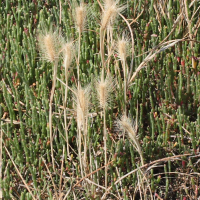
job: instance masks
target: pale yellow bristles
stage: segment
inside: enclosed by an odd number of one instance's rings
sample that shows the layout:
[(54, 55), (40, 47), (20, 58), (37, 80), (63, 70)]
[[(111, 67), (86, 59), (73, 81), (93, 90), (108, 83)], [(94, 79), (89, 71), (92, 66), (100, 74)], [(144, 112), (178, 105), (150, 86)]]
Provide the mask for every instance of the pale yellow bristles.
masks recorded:
[(86, 15), (87, 11), (86, 13), (86, 8), (82, 2), (80, 5), (80, 6), (75, 8), (75, 17), (77, 28), (79, 32), (83, 32), (86, 20)]
[(136, 139), (137, 141), (136, 136), (136, 131), (132, 125), (131, 126), (131, 122), (129, 118), (125, 115), (123, 115), (119, 121), (120, 126), (121, 124), (121, 128), (123, 128), (128, 134), (131, 139), (135, 142)]
[(120, 6), (116, 5), (119, 3), (119, 0), (113, 1), (115, 0), (104, 0), (104, 9), (102, 17), (101, 25), (101, 29), (104, 30), (106, 29), (108, 25), (112, 25), (113, 24), (117, 14), (118, 13), (122, 12), (126, 7), (125, 5)]
[(89, 86), (84, 89), (80, 87), (77, 91), (76, 94), (76, 100), (77, 108), (76, 106), (77, 112), (77, 122), (79, 129), (82, 129), (84, 125), (85, 121), (85, 117), (86, 118), (88, 114), (89, 104), (89, 90), (90, 90)]
[(111, 7), (106, 10), (105, 11), (103, 15), (102, 20), (101, 29), (104, 30), (105, 30), (111, 20), (113, 21), (114, 17), (115, 18), (117, 10), (116, 9), (116, 5), (112, 5)]
[(61, 45), (61, 37), (55, 32), (53, 32), (49, 31), (51, 32), (40, 33), (39, 36), (38, 40), (39, 42), (40, 51), (42, 55), (42, 58), (50, 62), (55, 62), (55, 60), (59, 58), (60, 49)]
[(106, 83), (104, 82), (100, 82), (99, 87), (99, 96), (100, 106), (103, 107), (106, 105), (107, 99), (107, 94)]
[(70, 42), (66, 43), (63, 47), (63, 57), (64, 59), (63, 64), (66, 70), (68, 70), (70, 66), (74, 56), (74, 52), (72, 51), (74, 51), (72, 42)]
[(128, 135), (133, 142), (133, 145), (138, 152), (140, 156), (142, 165), (144, 165), (143, 156), (143, 154), (138, 140), (136, 136), (136, 132), (135, 127), (136, 126), (132, 125), (130, 118), (129, 118), (125, 115), (123, 115), (117, 122), (119, 126), (122, 130), (125, 130), (128, 134)]
[(130, 48), (129, 43), (129, 39), (125, 34), (124, 32), (123, 35), (121, 39), (118, 39), (117, 45), (116, 47), (116, 51), (118, 55), (118, 56), (120, 59), (121, 60), (124, 62), (125, 62), (125, 60), (129, 55), (129, 50)]
[(48, 34), (44, 37), (44, 43), (46, 50), (46, 52), (51, 63), (52, 62), (55, 60), (56, 55), (55, 48), (52, 35)]
[(125, 40), (122, 40), (118, 41), (118, 49), (119, 55), (118, 55), (121, 60), (125, 60), (123, 59), (126, 58), (126, 52), (127, 52), (126, 48), (127, 44), (126, 46), (126, 41)]
[(108, 102), (110, 99), (110, 95), (111, 93), (114, 89), (113, 79), (109, 76), (107, 76), (106, 79), (101, 78), (101, 80), (98, 80), (96, 83), (96, 87), (98, 99), (100, 107), (103, 108), (107, 107), (109, 102)]

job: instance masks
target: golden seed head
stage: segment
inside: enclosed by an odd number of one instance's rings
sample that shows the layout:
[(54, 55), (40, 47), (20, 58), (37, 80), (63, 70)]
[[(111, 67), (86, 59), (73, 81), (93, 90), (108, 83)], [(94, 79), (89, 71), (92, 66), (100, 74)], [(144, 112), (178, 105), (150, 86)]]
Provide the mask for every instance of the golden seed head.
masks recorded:
[(55, 60), (59, 58), (59, 55), (61, 47), (61, 37), (56, 33), (58, 32), (50, 32), (52, 31), (47, 32), (45, 31), (44, 33), (40, 33), (38, 38), (40, 50), (43, 59), (44, 59), (50, 62), (55, 62)]
[(102, 30), (105, 30), (106, 28), (109, 24), (109, 23), (113, 22), (116, 16), (116, 11), (117, 13), (116, 7), (117, 6), (113, 5), (111, 7), (104, 11), (104, 13), (102, 19), (102, 24), (101, 26)]
[(110, 96), (114, 89), (114, 85), (113, 80), (111, 77), (112, 76), (107, 76), (106, 79), (101, 78), (101, 80), (97, 80), (96, 84), (97, 96), (99, 103), (99, 104), (101, 108), (106, 108), (108, 105), (110, 100), (111, 100)]
[(76, 99), (75, 103), (76, 102), (77, 118), (77, 123), (79, 128), (81, 129), (83, 126), (85, 122), (85, 120), (88, 114), (89, 105), (90, 97), (89, 99), (90, 86), (88, 86), (85, 88), (84, 89), (80, 87), (81, 88), (77, 89), (76, 94)]
[(118, 39), (117, 46), (116, 44), (116, 49), (118, 56), (120, 59), (121, 60), (125, 61), (125, 60), (129, 54), (130, 47), (129, 43), (129, 39), (123, 32), (123, 35), (121, 39)]
[(125, 115), (124, 115), (119, 119), (117, 121), (118, 126), (119, 124), (120, 129), (124, 130), (128, 133), (128, 137), (129, 136), (133, 143), (134, 148), (137, 150), (139, 154), (141, 159), (142, 165), (144, 164), (143, 155), (141, 147), (136, 135), (136, 128), (135, 123), (131, 123), (131, 119), (129, 118)]
[(123, 12), (121, 11), (125, 10), (126, 6), (124, 5), (121, 6), (117, 5), (119, 2), (119, 0), (104, 0), (104, 11), (102, 17), (101, 25), (101, 29), (104, 30), (109, 26), (107, 25), (111, 25), (114, 23), (115, 17), (116, 19), (117, 13)]
[(126, 57), (126, 42), (124, 40), (120, 40), (122, 41), (119, 41), (118, 45), (119, 51), (119, 57), (122, 58)]
[(78, 31), (81, 32), (85, 29), (84, 28), (86, 21), (86, 14), (87, 14), (86, 10), (86, 6), (82, 3), (81, 2), (80, 6), (76, 7), (75, 10), (75, 20)]
[(69, 42), (64, 45), (63, 46), (63, 57), (64, 59), (63, 64), (66, 70), (68, 70), (70, 66), (74, 56), (74, 50), (72, 42)]
[(134, 127), (134, 125), (132, 125), (130, 118), (129, 118), (125, 115), (123, 115), (119, 121), (118, 119), (118, 123), (122, 130), (123, 128), (128, 134), (130, 138), (134, 141), (136, 138), (136, 131)]
[(48, 34), (45, 36), (44, 37), (44, 44), (46, 48), (47, 54), (50, 61), (51, 62), (53, 62), (55, 59), (56, 55), (54, 43), (52, 35)]

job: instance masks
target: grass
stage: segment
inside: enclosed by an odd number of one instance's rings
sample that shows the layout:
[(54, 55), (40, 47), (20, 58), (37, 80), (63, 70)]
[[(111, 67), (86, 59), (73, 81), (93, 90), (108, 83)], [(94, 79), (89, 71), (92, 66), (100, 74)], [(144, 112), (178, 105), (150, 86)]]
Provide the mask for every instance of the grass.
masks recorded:
[(114, 0), (77, 2), (60, 0), (48, 1), (39, 1), (9, 0), (0, 2), (0, 24), (2, 30), (0, 36), (0, 78), (1, 156), (0, 163), (2, 167), (1, 184), (3, 199), (111, 199), (198, 199), (200, 195), (199, 186), (199, 171), (200, 116), (199, 99), (200, 95), (199, 62), (200, 48), (199, 13), (200, 5), (199, 1), (148, 1)]

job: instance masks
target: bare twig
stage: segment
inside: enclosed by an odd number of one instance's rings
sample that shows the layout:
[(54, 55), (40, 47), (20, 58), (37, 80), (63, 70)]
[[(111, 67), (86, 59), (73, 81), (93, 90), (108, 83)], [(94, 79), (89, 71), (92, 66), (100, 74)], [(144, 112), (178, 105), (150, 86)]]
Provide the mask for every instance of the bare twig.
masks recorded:
[(16, 165), (15, 164), (15, 163), (12, 158), (7, 148), (6, 147), (5, 145), (4, 147), (8, 155), (16, 170), (21, 179), (25, 186), (28, 191), (34, 200), (36, 200), (36, 199), (32, 193), (29, 187), (26, 182), (23, 178)]

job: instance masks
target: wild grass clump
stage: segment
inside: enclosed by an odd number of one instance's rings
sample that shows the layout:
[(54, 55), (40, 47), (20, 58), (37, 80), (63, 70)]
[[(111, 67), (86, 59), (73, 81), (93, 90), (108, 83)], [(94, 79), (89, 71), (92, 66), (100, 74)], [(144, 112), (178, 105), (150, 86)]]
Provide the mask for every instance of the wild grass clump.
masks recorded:
[(198, 199), (200, 194), (198, 190), (200, 180), (195, 176), (199, 173), (200, 115), (199, 103), (200, 89), (199, 72), (200, 68), (199, 59), (200, 40), (198, 11), (200, 6), (198, 1), (142, 1), (138, 2), (129, 0), (77, 1), (14, 1), (1, 1), (0, 14), (1, 33), (0, 38), (0, 115), (1, 119), (0, 134), (0, 166), (2, 170), (0, 195), (5, 199), (64, 199), (169, 199)]

